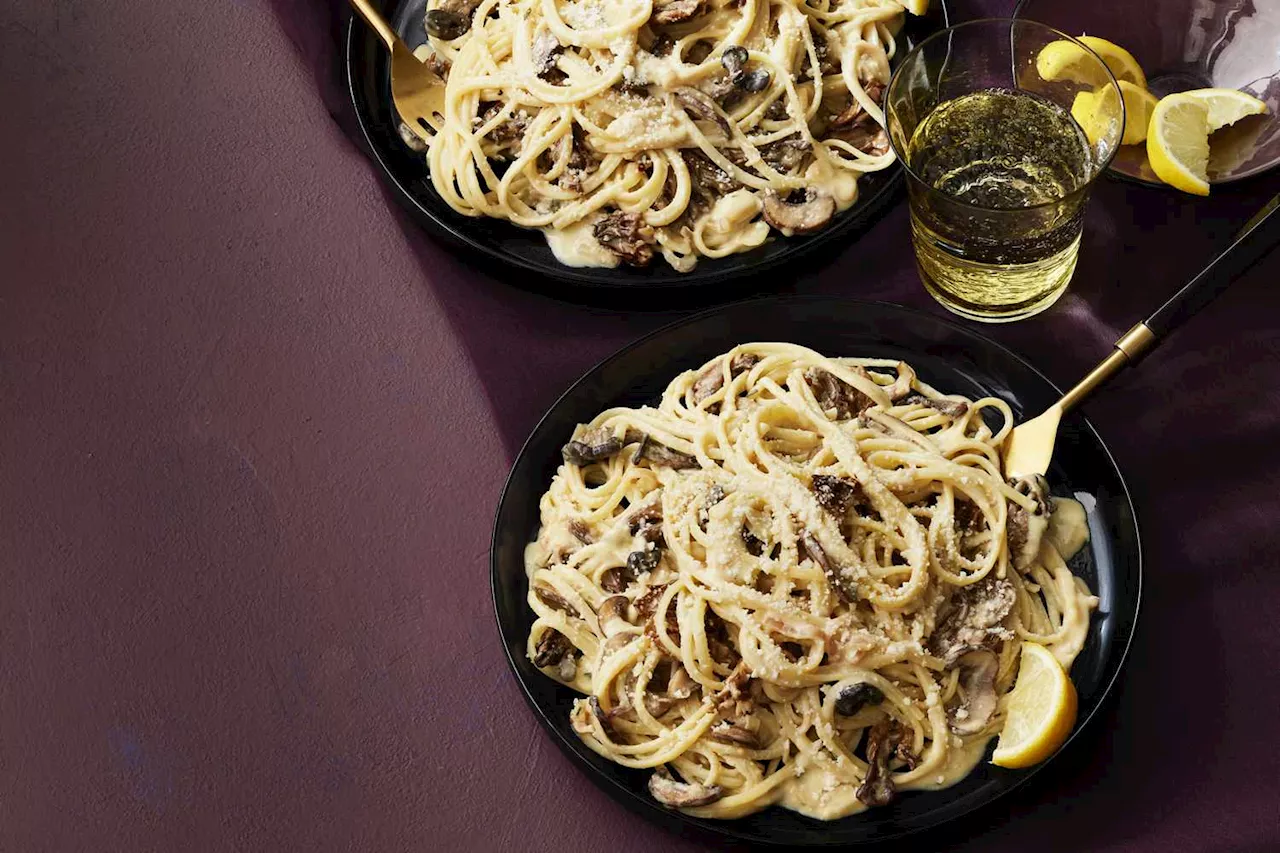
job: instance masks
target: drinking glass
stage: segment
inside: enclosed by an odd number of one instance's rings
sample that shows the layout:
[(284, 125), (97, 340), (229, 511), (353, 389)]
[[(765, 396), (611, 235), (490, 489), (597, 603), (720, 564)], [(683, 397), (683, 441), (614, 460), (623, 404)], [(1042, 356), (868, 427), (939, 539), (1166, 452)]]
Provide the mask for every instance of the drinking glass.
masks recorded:
[(1076, 266), (1085, 206), (1093, 182), (1103, 173), (1118, 148), (1124, 129), (1123, 97), (1114, 76), (1089, 48), (1058, 30), (1027, 20), (985, 19), (958, 25), (927, 38), (904, 59), (890, 82), (885, 106), (891, 143), (907, 174), (913, 241), (919, 273), (927, 290), (946, 308), (969, 319), (1004, 323), (1028, 317), (1049, 307), (1064, 293)]

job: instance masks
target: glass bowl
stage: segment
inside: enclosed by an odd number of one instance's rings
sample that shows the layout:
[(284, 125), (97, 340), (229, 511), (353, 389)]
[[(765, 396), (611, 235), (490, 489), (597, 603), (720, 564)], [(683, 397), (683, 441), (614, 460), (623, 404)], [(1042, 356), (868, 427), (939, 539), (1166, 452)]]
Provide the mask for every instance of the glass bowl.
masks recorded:
[[(1077, 0), (1021, 0), (1014, 15), (1049, 25), (1074, 36), (1085, 34), (1107, 39), (1130, 51), (1146, 73), (1150, 90), (1158, 97), (1190, 89), (1218, 87), (1242, 90), (1268, 103), (1268, 115), (1248, 117), (1213, 135), (1208, 175), (1211, 183), (1218, 184), (1253, 176), (1280, 164), (1280, 122), (1275, 118), (1280, 107), (1280, 0), (1111, 0), (1107, 2), (1081, 2)], [(1122, 146), (1111, 164), (1111, 171), (1144, 183), (1163, 186), (1149, 166), (1144, 144)]]

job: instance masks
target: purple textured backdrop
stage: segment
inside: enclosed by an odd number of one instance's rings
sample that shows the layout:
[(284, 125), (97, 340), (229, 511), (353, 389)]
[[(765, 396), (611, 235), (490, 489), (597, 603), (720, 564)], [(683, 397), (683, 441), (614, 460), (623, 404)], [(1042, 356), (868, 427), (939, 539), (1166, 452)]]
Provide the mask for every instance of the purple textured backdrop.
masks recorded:
[[(0, 851), (355, 850), (696, 850), (616, 806), (560, 755), (527, 710), (504, 663), (489, 605), (487, 551), (493, 508), (515, 449), (556, 394), (596, 360), (665, 318), (576, 308), (510, 288), (432, 243), (400, 214), (353, 142), (336, 65), (341, 3), (292, 0), (188, 3), (50, 1), (5, 4), (0, 20), (0, 578)], [(1138, 636), (1116, 701), (1083, 748), (1002, 807), (934, 844), (965, 850), (1254, 851), (1280, 847), (1276, 793), (1280, 650), (1276, 468), (1280, 458), (1277, 255), (1087, 408), (1130, 479), (1145, 535), (1148, 581)], [(1096, 360), (1118, 334), (1175, 287), (1280, 184), (1280, 173), (1197, 198), (1103, 181), (1092, 205), (1073, 293), (1041, 318), (993, 332), (1065, 384)], [(912, 271), (905, 212), (900, 206), (831, 266), (797, 271), (785, 289), (893, 300), (936, 312)], [(1010, 0), (956, 0), (958, 18), (1010, 11)]]

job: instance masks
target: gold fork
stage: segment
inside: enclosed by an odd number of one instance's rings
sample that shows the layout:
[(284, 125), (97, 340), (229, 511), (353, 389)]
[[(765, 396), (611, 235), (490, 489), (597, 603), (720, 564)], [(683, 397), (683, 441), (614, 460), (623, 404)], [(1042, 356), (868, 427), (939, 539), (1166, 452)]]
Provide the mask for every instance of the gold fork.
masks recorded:
[(445, 84), (428, 66), (421, 62), (369, 0), (349, 0), (352, 6), (384, 42), (391, 54), (391, 88), (394, 105), (401, 118), (410, 129), (424, 141), (430, 141), (433, 133), (440, 130), (443, 124), (445, 97)]
[(1280, 194), (1259, 211), (1237, 234), (1230, 245), (1196, 276), (1150, 316), (1130, 329), (1115, 343), (1113, 351), (1082, 380), (1042, 414), (1017, 426), (1007, 438), (1004, 449), (1004, 473), (1007, 478), (1046, 473), (1052, 458), (1057, 431), (1062, 416), (1125, 366), (1136, 363), (1143, 354), (1211, 301), (1280, 242)]

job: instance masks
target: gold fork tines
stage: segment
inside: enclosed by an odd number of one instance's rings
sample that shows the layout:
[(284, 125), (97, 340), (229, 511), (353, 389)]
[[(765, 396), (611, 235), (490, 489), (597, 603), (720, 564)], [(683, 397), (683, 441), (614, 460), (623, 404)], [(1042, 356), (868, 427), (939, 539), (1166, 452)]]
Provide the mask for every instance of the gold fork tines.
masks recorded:
[(1009, 479), (1029, 474), (1045, 474), (1052, 459), (1058, 429), (1061, 417), (1122, 368), (1135, 360), (1156, 341), (1155, 333), (1144, 323), (1138, 323), (1122, 336), (1115, 344), (1113, 351), (1058, 401), (1040, 415), (1015, 427), (1006, 440), (1004, 451), (1004, 474)]
[(350, 0), (352, 6), (371, 27), (391, 53), (391, 88), (394, 105), (404, 123), (424, 141), (430, 141), (433, 133), (440, 130), (444, 122), (445, 84), (432, 69), (419, 60), (369, 0)]

